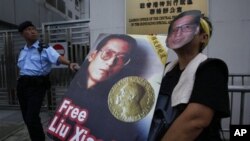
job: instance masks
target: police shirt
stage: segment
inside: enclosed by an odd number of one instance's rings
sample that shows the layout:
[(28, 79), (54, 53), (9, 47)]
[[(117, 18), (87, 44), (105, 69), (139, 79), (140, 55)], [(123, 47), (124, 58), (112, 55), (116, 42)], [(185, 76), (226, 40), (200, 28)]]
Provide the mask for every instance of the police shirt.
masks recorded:
[(18, 59), (18, 63), (17, 64), (20, 70), (20, 75), (37, 76), (44, 76), (48, 74), (51, 70), (52, 64), (56, 64), (59, 65), (60, 61), (59, 63), (58, 59), (60, 55), (52, 46), (50, 46), (47, 48), (42, 48), (44, 49), (40, 52), (38, 51), (39, 45), (39, 41), (36, 41), (30, 48), (29, 46), (28, 48), (27, 43), (21, 51)]

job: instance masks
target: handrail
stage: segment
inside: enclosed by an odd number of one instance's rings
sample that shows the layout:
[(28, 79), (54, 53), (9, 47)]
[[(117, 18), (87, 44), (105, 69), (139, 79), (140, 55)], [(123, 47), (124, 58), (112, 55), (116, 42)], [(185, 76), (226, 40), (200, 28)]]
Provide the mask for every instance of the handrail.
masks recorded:
[(231, 79), (231, 84), (229, 85), (234, 85), (234, 82), (235, 78), (240, 78), (241, 80), (241, 85), (245, 85), (245, 78), (250, 78), (250, 74), (242, 73), (230, 73), (229, 76), (230, 81)]
[[(228, 86), (229, 92), (237, 92), (241, 93), (240, 98), (240, 111), (239, 120), (239, 124), (242, 125), (243, 123), (244, 110), (245, 100), (244, 102), (245, 98), (245, 94), (248, 93), (250, 94), (250, 86), (242, 85), (230, 85)], [(234, 99), (231, 99), (231, 107), (232, 105), (232, 100)], [(231, 121), (230, 119), (230, 123), (231, 125)]]
[(230, 72), (229, 77), (243, 77), (241, 76), (246, 77), (250, 77), (250, 74), (244, 73), (231, 73)]
[(250, 86), (242, 85), (230, 85), (228, 86), (229, 92), (250, 92)]

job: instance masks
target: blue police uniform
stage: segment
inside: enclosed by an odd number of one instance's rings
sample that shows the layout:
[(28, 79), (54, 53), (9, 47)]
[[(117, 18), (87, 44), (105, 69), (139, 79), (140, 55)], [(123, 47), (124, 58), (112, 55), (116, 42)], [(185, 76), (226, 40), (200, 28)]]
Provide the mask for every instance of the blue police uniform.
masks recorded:
[(58, 57), (60, 56), (57, 51), (55, 51), (50, 45), (48, 48), (44, 48), (41, 52), (38, 51), (39, 45), (39, 41), (36, 41), (32, 46), (28, 48), (26, 44), (22, 50), (21, 50), (18, 61), (18, 66), (20, 70), (20, 76), (24, 75), (33, 76), (43, 76), (48, 75), (51, 70), (52, 63), (53, 64), (58, 64)]
[(50, 85), (49, 74), (51, 70), (52, 64), (59, 64), (60, 62), (58, 61), (60, 54), (50, 46), (39, 51), (39, 41), (37, 41), (30, 47), (24, 46), (19, 55), (18, 62), (17, 64), (19, 68), (19, 74), (20, 76), (18, 80), (17, 87), (17, 94), (22, 113), (23, 118), (29, 132), (30, 137), (32, 141), (45, 141), (45, 136), (42, 125), (41, 120), (39, 116), (41, 107), (47, 90)]

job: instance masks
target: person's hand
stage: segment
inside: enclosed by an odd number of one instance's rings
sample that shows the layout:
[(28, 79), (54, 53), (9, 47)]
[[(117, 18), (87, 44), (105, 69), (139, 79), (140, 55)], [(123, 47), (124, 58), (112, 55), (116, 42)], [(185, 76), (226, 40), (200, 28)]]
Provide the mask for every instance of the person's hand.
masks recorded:
[(70, 63), (69, 66), (70, 70), (74, 72), (75, 72), (80, 69), (80, 67), (78, 63)]

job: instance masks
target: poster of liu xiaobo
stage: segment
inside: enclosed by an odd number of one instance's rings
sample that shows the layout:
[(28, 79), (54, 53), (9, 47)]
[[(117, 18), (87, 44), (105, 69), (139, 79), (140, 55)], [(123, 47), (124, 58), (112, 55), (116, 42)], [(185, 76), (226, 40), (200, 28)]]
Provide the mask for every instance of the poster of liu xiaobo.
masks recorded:
[(67, 91), (62, 99), (48, 125), (47, 130), (47, 134), (51, 139), (61, 141), (143, 141), (147, 140), (148, 135), (159, 90), (161, 80), (163, 75), (164, 65), (167, 59), (167, 49), (164, 42), (166, 37), (155, 35), (137, 35), (115, 34), (100, 34), (95, 43), (91, 48), (88, 55), (75, 75), (69, 86)]

